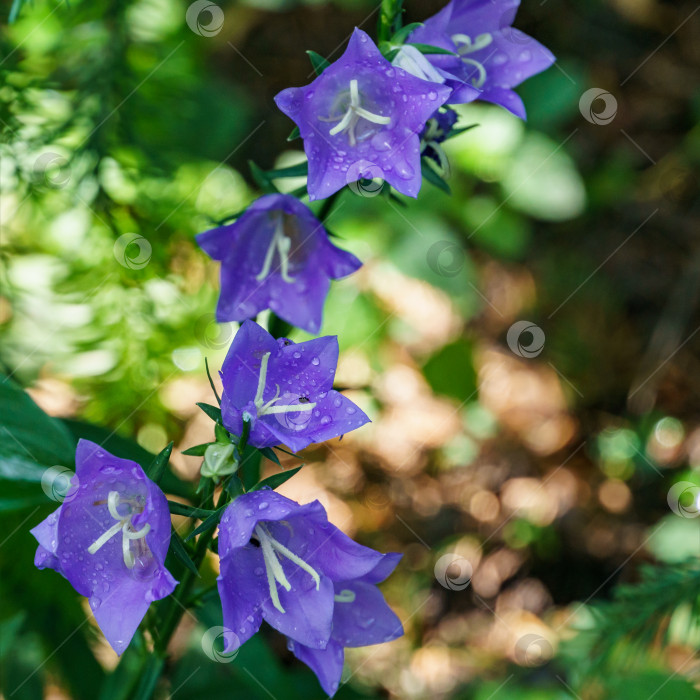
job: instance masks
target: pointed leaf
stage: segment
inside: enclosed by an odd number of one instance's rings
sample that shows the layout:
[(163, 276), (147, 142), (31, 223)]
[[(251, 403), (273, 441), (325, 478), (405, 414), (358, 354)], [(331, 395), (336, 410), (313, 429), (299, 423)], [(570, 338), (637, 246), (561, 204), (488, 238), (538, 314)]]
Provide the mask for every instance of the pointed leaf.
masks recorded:
[(226, 507), (227, 506), (223, 506), (215, 511), (208, 517), (194, 530), (188, 535), (184, 539), (185, 542), (189, 541), (199, 534), (211, 529), (217, 525)]
[(291, 133), (290, 134), (287, 138), (287, 141), (290, 142), (299, 138), (300, 138), (300, 131), (298, 126), (295, 126)]
[(147, 476), (156, 483), (160, 482), (166, 470), (173, 447), (174, 443), (171, 441), (155, 458), (145, 471)]
[(287, 470), (270, 476), (262, 480), (253, 486), (251, 491), (256, 491), (268, 487), (272, 489), (275, 489), (284, 483), (296, 474), (305, 465), (301, 465), (298, 467)]
[(421, 167), (422, 175), (428, 182), (437, 187), (449, 195), (451, 194), (451, 190), (449, 186), (440, 175), (438, 175), (423, 159)]
[(170, 513), (184, 516), (192, 518), (204, 519), (215, 513), (215, 511), (194, 507), (179, 502), (167, 500)]
[(309, 57), (312, 64), (314, 70), (319, 77), (322, 74), (324, 70), (330, 66), (330, 64), (324, 57), (317, 53), (311, 50), (307, 50), (306, 52)]
[(175, 557), (188, 569), (198, 576), (199, 576), (198, 570), (194, 562), (193, 562), (181, 537), (173, 527), (171, 538), (171, 550)]
[(215, 444), (212, 442), (200, 444), (189, 448), (185, 450), (181, 451), (181, 454), (189, 456), (203, 456), (206, 450), (209, 445)]
[(210, 417), (210, 418), (216, 422), (221, 422), (221, 409), (206, 403), (198, 402), (196, 405)]

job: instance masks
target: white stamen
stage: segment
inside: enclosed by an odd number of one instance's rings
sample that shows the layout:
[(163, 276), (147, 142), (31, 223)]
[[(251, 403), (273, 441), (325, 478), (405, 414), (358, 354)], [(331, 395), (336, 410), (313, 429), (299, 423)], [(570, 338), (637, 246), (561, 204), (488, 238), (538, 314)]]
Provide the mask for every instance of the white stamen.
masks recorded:
[(281, 604), (277, 587), (278, 583), (284, 587), (287, 591), (291, 590), (291, 586), (277, 557), (275, 551), (287, 558), (312, 576), (316, 585), (316, 590), (320, 589), (320, 576), (310, 565), (271, 536), (262, 525), (257, 524), (254, 530), (255, 534), (261, 545), (271, 599), (275, 608), (284, 613), (286, 612)]
[(335, 602), (346, 603), (351, 603), (355, 601), (356, 596), (355, 592), (348, 589), (343, 589), (340, 593), (335, 595), (334, 598)]
[(476, 68), (479, 73), (471, 81), (474, 86), (478, 88), (482, 87), (486, 81), (487, 77), (487, 73), (483, 63), (472, 58), (465, 57), (466, 55), (476, 52), (490, 45), (493, 40), (493, 36), (488, 33), (484, 33), (477, 36), (473, 42), (470, 36), (463, 34), (456, 34), (451, 37), (453, 42), (458, 45), (457, 51), (463, 62)]
[(335, 121), (339, 120), (339, 123), (330, 130), (329, 134), (333, 136), (348, 131), (348, 139), (351, 146), (355, 146), (357, 141), (355, 131), (358, 122), (362, 119), (375, 124), (386, 125), (390, 124), (392, 118), (373, 113), (361, 106), (358, 81), (354, 79), (350, 81), (350, 102), (345, 113), (342, 117), (323, 119), (323, 121)]
[(276, 250), (280, 257), (280, 275), (285, 282), (290, 283), (294, 282), (294, 278), (289, 275), (289, 256), (292, 240), (285, 235), (283, 217), (281, 214), (278, 219), (276, 227), (266, 253), (262, 268), (255, 279), (262, 282), (270, 273), (275, 252)]
[[(119, 532), (122, 531), (122, 554), (125, 565), (130, 569), (134, 567), (135, 561), (131, 547), (131, 542), (144, 540), (151, 528), (150, 524), (146, 524), (140, 530), (134, 530), (132, 526), (132, 519), (137, 513), (142, 512), (135, 509), (136, 503), (129, 500), (121, 500), (118, 491), (109, 491), (107, 502), (109, 514), (117, 521), (94, 542), (89, 546), (87, 550), (92, 556)], [(119, 504), (125, 504), (129, 506), (129, 510), (125, 515), (119, 514)]]
[(265, 386), (269, 360), (271, 353), (269, 352), (262, 356), (257, 389), (254, 404), (256, 406), (258, 416), (296, 412), (309, 411), (316, 407), (316, 402), (301, 404), (293, 404), (278, 406), (274, 405), (280, 398), (280, 387), (276, 384), (276, 392), (274, 397), (267, 402), (264, 402), (263, 397)]

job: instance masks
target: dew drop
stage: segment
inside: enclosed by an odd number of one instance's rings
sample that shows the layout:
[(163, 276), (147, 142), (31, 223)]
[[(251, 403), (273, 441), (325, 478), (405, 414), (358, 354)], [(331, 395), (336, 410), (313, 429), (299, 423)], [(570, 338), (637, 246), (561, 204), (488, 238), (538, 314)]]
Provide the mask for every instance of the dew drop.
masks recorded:
[(437, 93), (434, 91), (430, 91), (428, 94), (428, 98), (433, 101), (437, 99)]
[(327, 415), (321, 418), (320, 422), (322, 425), (326, 425), (330, 423), (331, 421), (331, 417)]
[(312, 365), (317, 366), (320, 364), (320, 359), (317, 357), (313, 357), (311, 363)]
[(258, 510), (261, 511), (266, 510), (269, 506), (270, 505), (266, 502), (260, 502), (258, 506)]
[(527, 62), (531, 60), (532, 59), (532, 55), (530, 51), (529, 50), (525, 50), (520, 53), (519, 58), (520, 62)]

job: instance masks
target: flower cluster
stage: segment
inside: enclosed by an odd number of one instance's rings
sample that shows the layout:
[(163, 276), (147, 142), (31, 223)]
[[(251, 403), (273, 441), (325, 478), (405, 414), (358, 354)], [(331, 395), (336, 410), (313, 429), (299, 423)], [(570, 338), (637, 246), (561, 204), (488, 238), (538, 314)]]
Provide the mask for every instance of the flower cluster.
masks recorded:
[[(350, 275), (362, 265), (356, 257), (332, 244), (324, 220), (340, 190), (361, 180), (381, 178), (383, 191), (417, 197), (426, 171), (435, 179), (449, 172), (442, 142), (456, 134), (457, 112), (447, 106), (479, 99), (500, 104), (524, 119), (525, 110), (513, 87), (553, 63), (553, 56), (537, 42), (511, 27), (519, 0), (454, 0), (419, 27), (408, 27), (376, 45), (366, 33), (356, 28), (343, 55), (331, 65), (316, 61), (317, 77), (309, 86), (283, 89), (275, 98), (277, 106), (296, 123), (308, 161), (308, 181), (301, 196), (311, 201), (328, 198), (318, 214), (293, 194), (281, 194), (274, 184), (276, 178), (300, 175), (298, 167), (263, 174), (260, 181), (266, 192), (232, 222), (196, 236), (199, 246), (222, 266), (217, 320), (241, 323), (220, 371), (224, 391), (217, 406), (199, 404), (215, 422), (215, 441), (185, 451), (204, 457), (200, 475), (200, 508), (167, 501), (158, 484), (171, 452), (166, 448), (146, 474), (137, 463), (117, 457), (85, 439), (77, 445), (75, 478), (63, 504), (31, 532), (37, 540), (36, 567), (56, 569), (89, 603), (97, 622), (117, 654), (125, 651), (152, 602), (174, 595), (150, 617), (151, 637), (163, 653), (195, 586), (195, 575), (211, 550), (220, 556), (218, 583), (229, 653), (258, 632), (263, 620), (287, 637), (289, 649), (315, 672), (324, 690), (332, 696), (340, 684), (345, 648), (388, 642), (403, 634), (402, 625), (376, 588), (397, 566), (401, 554), (382, 554), (354, 542), (330, 523), (319, 501), (301, 505), (272, 490), (298, 470), (262, 479), (250, 452), (280, 463), (273, 448), (283, 445), (295, 452), (362, 427), (370, 420), (360, 408), (333, 387), (339, 352), (338, 338), (328, 336), (300, 342), (275, 337), (256, 321), (264, 310), (313, 335), (321, 331), (323, 307), (332, 280)], [(188, 545), (172, 533), (170, 511), (203, 521), (186, 539), (200, 538)], [(184, 565), (180, 586), (164, 565), (169, 550)]]

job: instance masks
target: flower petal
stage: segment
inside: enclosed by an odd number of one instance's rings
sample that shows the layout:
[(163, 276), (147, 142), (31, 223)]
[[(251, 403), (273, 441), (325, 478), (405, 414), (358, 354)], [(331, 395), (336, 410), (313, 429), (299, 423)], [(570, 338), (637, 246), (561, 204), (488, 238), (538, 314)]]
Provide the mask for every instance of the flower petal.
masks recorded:
[(298, 659), (307, 665), (316, 675), (322, 688), (331, 697), (337, 692), (342, 675), (344, 659), (344, 649), (342, 645), (331, 640), (325, 649), (313, 649), (297, 643), (290, 643), (290, 649)]
[(380, 590), (373, 584), (360, 581), (348, 581), (335, 584), (336, 595), (342, 596), (344, 591), (354, 594), (353, 602), (336, 602), (334, 612), (332, 638), (346, 647), (359, 647), (391, 641), (403, 635), (403, 628), (399, 619), (387, 604)]

